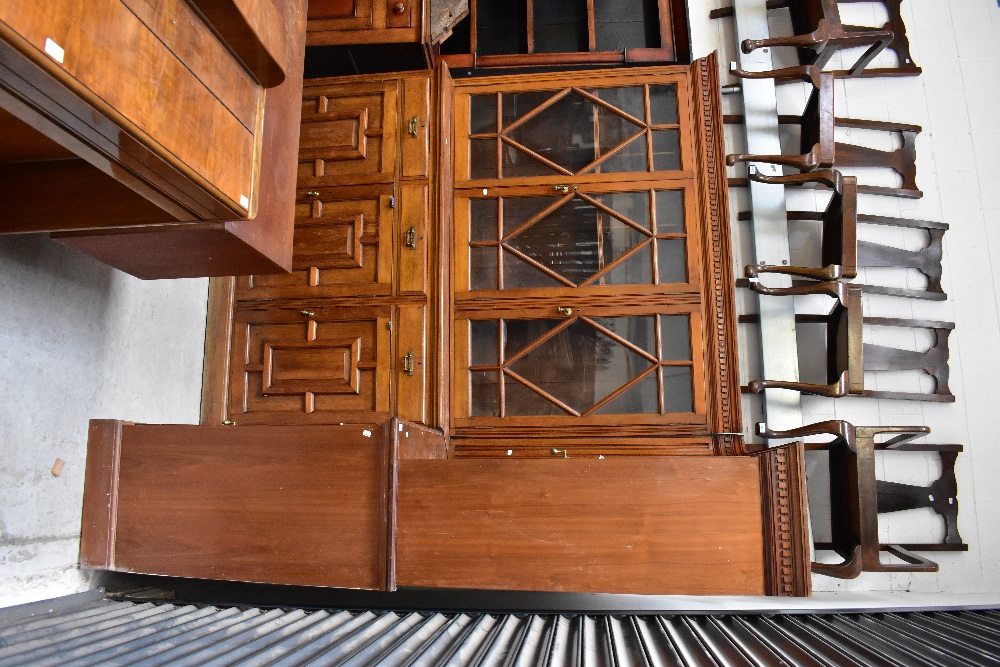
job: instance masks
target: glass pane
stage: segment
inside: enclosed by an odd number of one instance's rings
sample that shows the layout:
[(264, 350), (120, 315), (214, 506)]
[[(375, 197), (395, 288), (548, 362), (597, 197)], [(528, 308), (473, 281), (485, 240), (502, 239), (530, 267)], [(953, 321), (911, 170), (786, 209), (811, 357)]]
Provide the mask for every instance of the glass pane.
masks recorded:
[(488, 95), (474, 95), (470, 97), (471, 112), (470, 115), (470, 134), (496, 133), (498, 131), (496, 121), (496, 94)]
[(505, 237), (524, 223), (540, 213), (561, 198), (557, 196), (546, 196), (544, 197), (531, 197), (503, 198), (502, 202), (503, 210), (503, 233)]
[(502, 94), (502, 127), (505, 128), (519, 118), (546, 101), (555, 95), (557, 91), (540, 91), (536, 92), (529, 92), (507, 93)]
[(533, 3), (534, 25), (534, 51), (538, 53), (553, 53), (584, 52), (588, 50), (587, 26), (588, 22), (586, 3), (576, 0), (545, 0)]
[(653, 132), (654, 171), (663, 171), (680, 170), (680, 165), (679, 132), (676, 130), (658, 130)]
[(499, 416), (499, 371), (472, 371), (470, 375), (470, 416)]
[(659, 283), (683, 283), (687, 282), (685, 239), (657, 240), (658, 254)]
[(604, 415), (609, 414), (657, 414), (659, 410), (657, 395), (658, 391), (656, 374), (652, 373), (634, 386), (597, 410), (594, 414)]
[(510, 416), (543, 416), (560, 415), (564, 416), (569, 414), (562, 409), (508, 376), (505, 380), (505, 415)]
[(626, 145), (605, 160), (588, 171), (596, 173), (648, 172), (647, 151), (645, 133), (641, 133)]
[[(504, 132), (507, 137), (573, 173), (578, 173), (596, 159), (632, 137), (643, 128), (572, 91), (520, 125)], [(595, 137), (595, 125), (598, 129)]]
[(498, 199), (471, 199), (470, 204), (470, 241), (497, 241), (497, 217)]
[(645, 122), (643, 87), (639, 86), (629, 87), (598, 89), (588, 90), (589, 93), (625, 112), (641, 122)]
[(508, 252), (503, 257), (504, 265), (504, 289), (532, 288), (565, 287), (563, 283), (516, 256)]
[(496, 165), (497, 159), (495, 139), (472, 139), (470, 142), (470, 178), (475, 179), (498, 178)]
[(663, 366), (661, 370), (664, 381), (664, 405), (666, 413), (677, 412), (693, 412), (692, 381), (691, 367), (685, 366)]
[(525, 2), (485, 2), (477, 4), (477, 54), (482, 55), (493, 55), (523, 53), (527, 53), (527, 21), (526, 17), (527, 7)]
[(600, 271), (604, 266), (645, 240), (644, 234), (579, 198), (574, 198), (507, 240), (506, 245), (517, 250), (567, 279), (578, 285)]
[(483, 290), (494, 290), (498, 289), (497, 247), (470, 247), (469, 252), (469, 287), (470, 291)]
[(592, 318), (595, 322), (609, 331), (655, 357), (656, 353), (655, 332), (653, 316), (633, 316), (631, 317), (597, 318)]
[(677, 99), (676, 85), (670, 85), (650, 85), (650, 100), (651, 122), (655, 125), (678, 124)]
[(665, 360), (691, 360), (689, 315), (673, 315), (671, 316), (661, 316), (661, 352), (660, 359)]
[(498, 346), (498, 322), (494, 320), (487, 321), (473, 320), (470, 323), (470, 365), (475, 366), (499, 364)]
[(578, 320), (509, 366), (511, 370), (578, 412), (583, 412), (651, 366), (647, 360), (581, 320)]
[(561, 324), (563, 320), (502, 320), (504, 359), (510, 359), (522, 350), (532, 342)]
[(682, 190), (663, 190), (655, 192), (657, 233), (661, 234), (674, 233), (683, 233), (685, 229), (684, 200), (684, 194)]
[(628, 219), (646, 229), (651, 229), (649, 198), (648, 192), (613, 192), (589, 195), (594, 199)]
[(613, 2), (594, 2), (596, 42), (597, 51), (619, 51), (636, 48), (656, 48), (660, 46), (658, 4), (655, 0), (617, 0)]
[(652, 259), (652, 244), (646, 248), (642, 249), (611, 270), (604, 274), (598, 279), (597, 284), (604, 285), (647, 285), (653, 283)]
[[(548, 176), (558, 175), (563, 173), (522, 150), (505, 143), (502, 147), (502, 177), (506, 178), (521, 177)], [(549, 159), (543, 152), (542, 157)]]

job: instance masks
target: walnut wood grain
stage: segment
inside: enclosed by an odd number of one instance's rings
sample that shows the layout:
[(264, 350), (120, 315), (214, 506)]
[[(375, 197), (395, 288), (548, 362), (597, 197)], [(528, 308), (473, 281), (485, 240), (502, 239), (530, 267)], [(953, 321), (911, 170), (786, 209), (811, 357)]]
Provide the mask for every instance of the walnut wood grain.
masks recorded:
[(665, 594), (763, 594), (765, 590), (761, 515), (759, 511), (734, 511), (730, 500), (738, 497), (740, 508), (759, 508), (760, 500), (758, 463), (749, 457), (641, 458), (637, 459), (473, 460), (402, 460), (399, 465), (397, 573), (398, 585), (523, 590)]
[(122, 426), (124, 422), (115, 420), (91, 420), (89, 427), (84, 487), (80, 556), (80, 563), (87, 567), (110, 569), (114, 568), (119, 472)]
[[(133, 572), (216, 579), (377, 589), (387, 588), (388, 464), (382, 426), (367, 424), (292, 429), (277, 427), (223, 427), (122, 424), (117, 477), (117, 528), (111, 541), (114, 555), (110, 562), (86, 557), (84, 565)], [(91, 429), (98, 457), (107, 438)], [(84, 543), (104, 534), (84, 524)], [(96, 423), (95, 429), (113, 428), (121, 422)]]
[(233, 277), (212, 278), (209, 282), (205, 348), (203, 365), (200, 421), (201, 425), (219, 425), (228, 419), (228, 385), (231, 335), (232, 335), (235, 282)]

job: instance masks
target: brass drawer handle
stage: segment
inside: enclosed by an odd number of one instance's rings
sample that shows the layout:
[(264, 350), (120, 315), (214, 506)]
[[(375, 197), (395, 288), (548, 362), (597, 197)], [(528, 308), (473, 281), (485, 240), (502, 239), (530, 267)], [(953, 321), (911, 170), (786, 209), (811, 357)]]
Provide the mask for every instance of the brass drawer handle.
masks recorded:
[(411, 350), (403, 359), (403, 369), (405, 373), (409, 376), (414, 376), (414, 354)]
[(304, 309), (299, 312), (304, 316), (311, 318), (315, 316), (315, 315), (314, 311)]
[(569, 458), (567, 449), (561, 449), (553, 448), (550, 452), (554, 455), (563, 454), (564, 459), (565, 458)]
[(416, 138), (418, 133), (418, 116), (414, 116), (409, 120), (408, 127), (408, 132), (412, 138)]
[(416, 249), (416, 238), (417, 230), (415, 226), (411, 226), (405, 233), (405, 244), (409, 249), (414, 250)]
[(557, 307), (557, 312), (562, 315), (566, 316), (570, 316), (573, 312), (572, 308), (564, 307)]
[(304, 193), (306, 194), (305, 195), (309, 197), (319, 197), (321, 192), (317, 191), (308, 191)]
[(576, 191), (576, 186), (560, 185), (555, 185), (554, 188), (555, 191), (562, 194), (568, 194), (572, 191)]

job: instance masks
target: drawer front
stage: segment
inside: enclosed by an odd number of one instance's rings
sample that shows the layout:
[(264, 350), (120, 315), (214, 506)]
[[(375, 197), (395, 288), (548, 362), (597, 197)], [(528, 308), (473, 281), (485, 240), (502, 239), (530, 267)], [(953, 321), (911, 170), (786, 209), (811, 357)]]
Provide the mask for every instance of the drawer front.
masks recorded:
[(405, 184), (400, 187), (400, 229), (398, 235), (398, 293), (403, 295), (408, 294), (426, 294), (428, 287), (428, 261), (430, 238), (428, 233), (430, 216), (428, 187), (426, 184), (412, 185)]
[(396, 394), (397, 398), (396, 415), (399, 419), (424, 424), (428, 424), (428, 373), (429, 365), (427, 339), (427, 310), (425, 306), (400, 306), (397, 310), (396, 326), (397, 338), (395, 366)]
[(325, 188), (314, 190), (299, 190), (297, 194), (293, 252), (293, 271), (289, 274), (243, 276), (237, 279), (237, 296), (238, 300), (387, 295), (391, 292), (393, 209), (392, 186), (388, 184), (353, 188)]
[(349, 83), (309, 86), (304, 89), (299, 151), (298, 186), (304, 188), (393, 182), (395, 169), (397, 136), (397, 80), (365, 84)]
[(357, 421), (380, 421), (389, 417), (388, 379), (390, 332), (390, 307), (373, 308), (237, 310), (234, 317), (230, 373), (229, 419), (239, 424), (318, 424)]
[(373, 0), (309, 0), (306, 18), (311, 22), (316, 21), (322, 21), (325, 29), (330, 30), (366, 30), (374, 27), (373, 14)]
[(418, 178), (427, 177), (429, 172), (429, 147), (431, 123), (430, 104), (430, 78), (427, 76), (419, 78), (407, 78), (402, 81), (403, 99), (403, 109), (401, 135), (402, 169), (402, 177), (407, 178), (414, 177)]

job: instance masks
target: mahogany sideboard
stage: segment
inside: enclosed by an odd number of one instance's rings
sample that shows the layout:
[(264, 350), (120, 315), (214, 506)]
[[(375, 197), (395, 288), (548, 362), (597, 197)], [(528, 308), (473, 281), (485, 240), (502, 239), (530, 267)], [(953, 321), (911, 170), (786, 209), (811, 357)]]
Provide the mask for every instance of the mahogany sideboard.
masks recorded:
[(292, 273), (213, 281), (201, 427), (92, 422), (82, 561), (92, 567), (184, 576), (382, 589), (413, 586), (596, 592), (806, 595), (809, 591), (809, 550), (801, 448), (788, 446), (750, 455), (734, 434), (741, 426), (717, 61), (714, 55), (687, 66), (452, 79), (447, 71), (311, 80), (303, 89)]
[(295, 151), (305, 34), (305, 0), (172, 0), (155, 4), (136, 0), (96, 0), (82, 4), (68, 0), (45, 3), (16, 0), (0, 4), (0, 126), (6, 139), (0, 150), (0, 189), (6, 206), (0, 216), (0, 233), (54, 232), (60, 241), (141, 278), (161, 278), (230, 275), (234, 273), (287, 271), (290, 266)]

